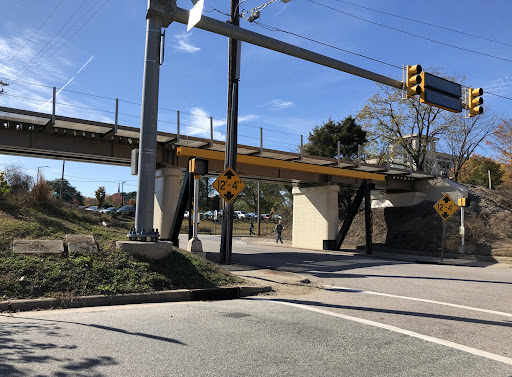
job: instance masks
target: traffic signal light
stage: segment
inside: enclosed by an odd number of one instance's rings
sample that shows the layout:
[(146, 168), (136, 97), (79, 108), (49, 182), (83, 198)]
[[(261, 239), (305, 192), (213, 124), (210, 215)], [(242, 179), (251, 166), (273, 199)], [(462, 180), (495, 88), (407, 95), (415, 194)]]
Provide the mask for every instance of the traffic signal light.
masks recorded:
[(468, 102), (467, 104), (469, 112), (469, 117), (473, 117), (479, 114), (482, 114), (484, 111), (483, 107), (481, 106), (484, 102), (482, 97), (483, 93), (484, 92), (482, 88), (468, 88)]
[(421, 94), (422, 89), (420, 85), (422, 81), (421, 75), (422, 69), (421, 65), (415, 65), (411, 66), (407, 65), (406, 70), (406, 85), (407, 97), (412, 97)]

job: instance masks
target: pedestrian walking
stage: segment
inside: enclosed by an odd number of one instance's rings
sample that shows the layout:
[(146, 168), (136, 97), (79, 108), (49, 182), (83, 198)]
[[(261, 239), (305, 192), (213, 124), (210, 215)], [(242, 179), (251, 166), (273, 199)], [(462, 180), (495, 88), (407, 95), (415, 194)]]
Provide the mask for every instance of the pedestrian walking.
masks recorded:
[(254, 225), (253, 220), (251, 217), (250, 228), (250, 235), (255, 235), (254, 231), (253, 233)]
[(274, 230), (275, 234), (276, 232), (277, 234), (276, 242), (277, 244), (279, 240), (283, 245), (283, 241), (281, 235), (284, 228), (281, 222), (281, 220), (279, 220), (278, 225), (277, 223)]

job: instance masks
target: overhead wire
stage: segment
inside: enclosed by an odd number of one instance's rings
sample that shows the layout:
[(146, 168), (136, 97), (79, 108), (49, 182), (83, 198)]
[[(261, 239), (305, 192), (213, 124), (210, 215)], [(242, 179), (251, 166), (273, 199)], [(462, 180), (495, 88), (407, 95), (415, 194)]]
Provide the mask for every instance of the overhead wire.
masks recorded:
[[(79, 8), (69, 17), (67, 21), (52, 38), (52, 39), (45, 44), (37, 53), (37, 54), (24, 64), (20, 70), (23, 73), (23, 69), (28, 65), (29, 67), (31, 63), (38, 58), (41, 53), (45, 50), (47, 46), (51, 44), (50, 48), (49, 47), (48, 52), (54, 44), (53, 42), (68, 23), (72, 20), (75, 15), (83, 6), (88, 0), (83, 0), (83, 1)], [(74, 25), (68, 30), (69, 31)]]
[(430, 38), (426, 37), (387, 25), (376, 22), (344, 11), (316, 1), (314, 0), (306, 0), (312, 3), (321, 6), (336, 12), (341, 13), (354, 18), (385, 28), (428, 41), (456, 49), (480, 55), (509, 62), (512, 62), (512, 59), (505, 58), (475, 50), (470, 49), (447, 43)]
[(341, 51), (357, 56), (370, 60), (386, 65), (390, 66), (394, 68), (402, 69), (402, 67), (396, 65), (391, 63), (385, 62), (381, 60), (369, 57), (365, 55), (357, 53), (329, 44), (299, 34), (294, 32), (292, 32), (282, 29), (268, 25), (263, 24), (260, 22), (255, 22), (253, 23), (267, 30), (271, 31), (280, 32), (298, 37), (312, 42), (318, 44)]
[[(80, 31), (90, 22), (93, 17), (97, 14), (108, 4), (110, 0), (105, 0), (101, 6), (93, 13), (91, 17), (90, 17), (67, 39), (56, 49), (48, 56), (43, 60), (37, 64), (32, 67), (31, 67), (20, 75), (19, 75), (15, 78), (18, 78), (32, 71), (37, 68), (56, 53), (58, 51), (63, 47)], [(97, 5), (100, 0), (98, 0), (98, 1), (93, 7)]]
[(376, 9), (357, 4), (343, 0), (335, 0), (335, 1), (353, 6), (387, 15), (398, 18), (418, 23), (437, 28), (472, 37), (477, 38), (488, 41), (512, 47), (512, 44), (511, 44), (493, 39), (474, 34), (450, 28), (411, 18)]
[(18, 54), (26, 47), (28, 43), (30, 43), (35, 36), (49, 20), (60, 6), (63, 2), (65, 0), (61, 0), (46, 19), (25, 43), (9, 60), (5, 65), (4, 63), (4, 67), (8, 65), (14, 59), (15, 59)]

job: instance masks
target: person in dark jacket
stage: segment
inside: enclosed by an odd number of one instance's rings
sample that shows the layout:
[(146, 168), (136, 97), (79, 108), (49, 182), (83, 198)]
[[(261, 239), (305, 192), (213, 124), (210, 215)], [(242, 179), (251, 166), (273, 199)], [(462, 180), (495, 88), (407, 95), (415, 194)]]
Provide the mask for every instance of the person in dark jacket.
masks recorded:
[(276, 242), (277, 244), (279, 240), (282, 244), (283, 242), (283, 241), (281, 237), (282, 231), (284, 228), (282, 224), (281, 225), (281, 220), (279, 220), (278, 224), (276, 224), (274, 231), (277, 235)]

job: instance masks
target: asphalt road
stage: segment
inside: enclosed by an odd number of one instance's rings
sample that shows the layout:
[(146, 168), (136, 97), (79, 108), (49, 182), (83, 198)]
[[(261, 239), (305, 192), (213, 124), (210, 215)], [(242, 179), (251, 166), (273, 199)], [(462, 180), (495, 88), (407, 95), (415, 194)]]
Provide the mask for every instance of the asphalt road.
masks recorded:
[[(294, 295), (279, 295), (281, 300), (380, 323), (468, 347), (512, 360), (512, 265), (498, 265), (486, 268), (412, 263), (367, 257), (350, 253), (323, 252), (262, 245), (250, 245), (233, 238), (233, 263), (288, 271), (310, 280), (315, 288), (306, 294)], [(218, 253), (219, 238), (215, 236), (203, 236), (204, 250), (208, 252), (208, 258), (216, 260)], [(276, 284), (273, 275), (255, 277), (268, 284)], [(243, 276), (251, 275), (242, 271), (237, 273)]]
[[(414, 264), (336, 253), (289, 249), (281, 247), (246, 245), (235, 238), (233, 259), (237, 263), (290, 271), (294, 273), (256, 268), (230, 267), (234, 272), (251, 280), (274, 285), (278, 293), (245, 300), (153, 304), (22, 313), (0, 315), (0, 376), (310, 376), (512, 376), (512, 268), (481, 268)], [(203, 246), (210, 258), (217, 258), (219, 238), (203, 236)], [(308, 278), (311, 283), (300, 283)]]
[(511, 376), (512, 366), (406, 335), (329, 315), (269, 301), (253, 300), (236, 300), (232, 301), (155, 304), (25, 313), (12, 316), (0, 315), (1, 336), (0, 376), (182, 376), (386, 376)]

